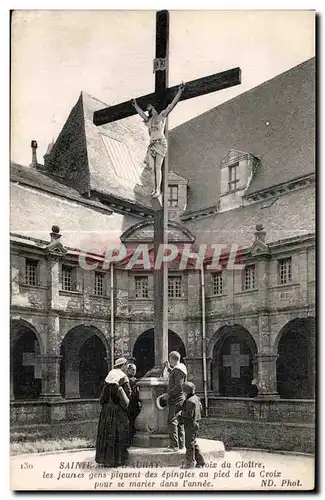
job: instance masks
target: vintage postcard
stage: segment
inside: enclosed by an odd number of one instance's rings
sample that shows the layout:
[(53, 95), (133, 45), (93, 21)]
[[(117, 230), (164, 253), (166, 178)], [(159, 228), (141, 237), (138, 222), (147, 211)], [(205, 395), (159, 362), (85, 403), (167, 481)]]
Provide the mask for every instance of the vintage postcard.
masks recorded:
[(212, 11), (96, 10), (18, 10), (11, 14), (10, 304), (10, 465), (12, 490), (167, 491), (225, 491), (229, 490), (308, 491), (315, 489), (315, 336), (315, 12), (311, 10)]

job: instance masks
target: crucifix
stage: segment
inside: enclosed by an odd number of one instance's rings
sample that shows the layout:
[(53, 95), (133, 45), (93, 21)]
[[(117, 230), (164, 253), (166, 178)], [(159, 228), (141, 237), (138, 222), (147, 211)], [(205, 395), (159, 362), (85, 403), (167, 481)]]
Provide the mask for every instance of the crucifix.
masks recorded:
[[(168, 87), (169, 51), (169, 12), (164, 10), (156, 12), (156, 56), (154, 60), (155, 86), (155, 92), (144, 96), (96, 111), (93, 117), (94, 124), (98, 126), (125, 118), (138, 113), (144, 120), (148, 127), (150, 136), (150, 142), (148, 150), (149, 161), (153, 170), (155, 188), (152, 194), (152, 204), (155, 212), (154, 221), (154, 237), (155, 255), (157, 256), (159, 249), (168, 243), (168, 114), (179, 101), (190, 99), (237, 85), (241, 83), (241, 68), (236, 68), (191, 81), (174, 87)], [(168, 271), (167, 262), (162, 262), (160, 268), (154, 270), (154, 330), (155, 364), (158, 374), (168, 357)], [(158, 128), (158, 136), (155, 135), (155, 128)], [(156, 136), (160, 140), (154, 143)], [(148, 112), (146, 116), (144, 109)]]

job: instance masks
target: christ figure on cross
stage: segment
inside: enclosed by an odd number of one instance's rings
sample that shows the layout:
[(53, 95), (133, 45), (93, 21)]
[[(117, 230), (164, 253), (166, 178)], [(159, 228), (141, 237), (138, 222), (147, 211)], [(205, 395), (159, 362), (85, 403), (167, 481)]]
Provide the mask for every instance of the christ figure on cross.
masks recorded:
[(164, 133), (165, 127), (166, 119), (170, 113), (179, 101), (185, 86), (183, 82), (179, 87), (177, 93), (171, 103), (164, 110), (159, 113), (152, 104), (148, 105), (146, 110), (148, 115), (143, 111), (137, 103), (136, 99), (132, 99), (132, 104), (138, 113), (143, 119), (146, 126), (148, 127), (150, 139), (147, 154), (150, 169), (152, 170), (154, 181), (154, 189), (151, 195), (154, 198), (158, 198), (161, 194), (162, 172), (162, 167), (163, 161), (167, 153), (167, 140)]

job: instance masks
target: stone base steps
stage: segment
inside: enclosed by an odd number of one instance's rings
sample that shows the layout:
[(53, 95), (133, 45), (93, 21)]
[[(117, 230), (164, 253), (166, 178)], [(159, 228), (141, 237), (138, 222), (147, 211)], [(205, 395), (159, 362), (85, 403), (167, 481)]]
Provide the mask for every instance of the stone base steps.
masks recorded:
[[(131, 447), (129, 450), (129, 456), (128, 465), (135, 467), (161, 467), (172, 466), (177, 467), (185, 465), (185, 449), (177, 452), (167, 451), (167, 448), (149, 448)], [(216, 462), (219, 460), (224, 458), (225, 454), (225, 448), (223, 442), (204, 439), (198, 439), (198, 444), (206, 462)], [(240, 458), (240, 456), (237, 452), (238, 457)]]

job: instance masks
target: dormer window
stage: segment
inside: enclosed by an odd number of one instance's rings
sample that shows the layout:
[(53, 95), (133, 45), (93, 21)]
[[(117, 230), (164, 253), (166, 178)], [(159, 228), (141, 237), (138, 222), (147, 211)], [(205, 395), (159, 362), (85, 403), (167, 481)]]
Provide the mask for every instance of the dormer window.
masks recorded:
[(174, 172), (170, 171), (168, 175), (168, 189), (166, 199), (167, 197), (169, 219), (173, 220), (174, 219), (178, 219), (181, 214), (185, 211), (187, 204), (187, 194), (188, 180)]
[(236, 163), (228, 167), (229, 169), (229, 180), (228, 184), (229, 188), (229, 191), (232, 191), (238, 188), (239, 182), (239, 162)]
[(178, 193), (178, 185), (169, 185), (168, 188), (168, 206), (171, 207), (178, 207), (179, 202)]
[(250, 153), (234, 150), (230, 150), (220, 163), (220, 206), (219, 211), (222, 212), (240, 207), (243, 203), (243, 198), (254, 176), (256, 169), (260, 163), (259, 159)]

